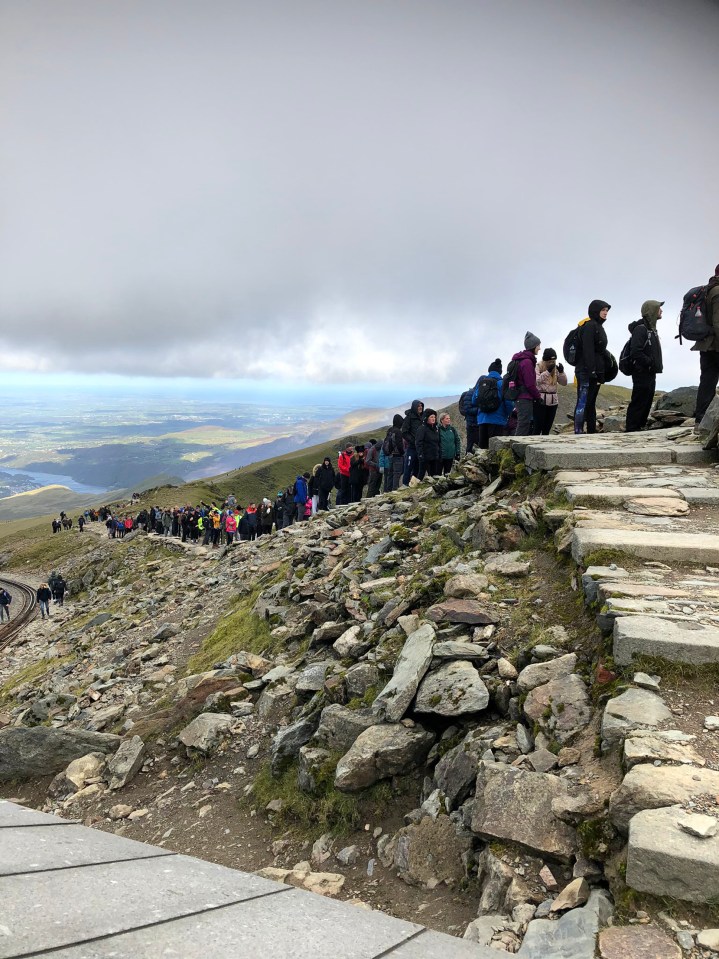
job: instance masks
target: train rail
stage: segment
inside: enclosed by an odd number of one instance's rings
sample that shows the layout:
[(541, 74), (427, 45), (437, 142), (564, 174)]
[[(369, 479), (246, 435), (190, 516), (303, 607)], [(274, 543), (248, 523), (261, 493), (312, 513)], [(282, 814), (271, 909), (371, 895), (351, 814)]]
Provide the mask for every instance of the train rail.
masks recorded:
[[(7, 648), (13, 641), (25, 625), (34, 618), (36, 610), (36, 590), (21, 581), (1, 577), (0, 582), (0, 587), (4, 587), (12, 594), (14, 602), (11, 606), (11, 615), (15, 613), (10, 622), (4, 621), (0, 626), (0, 650)], [(22, 604), (18, 613), (16, 605), (18, 598), (22, 598)]]

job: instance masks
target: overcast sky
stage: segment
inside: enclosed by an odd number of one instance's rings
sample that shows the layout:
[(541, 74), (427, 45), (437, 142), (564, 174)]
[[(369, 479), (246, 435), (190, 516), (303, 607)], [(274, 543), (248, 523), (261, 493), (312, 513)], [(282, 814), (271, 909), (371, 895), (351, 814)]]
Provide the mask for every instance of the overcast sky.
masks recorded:
[(606, 329), (617, 356), (644, 298), (664, 299), (665, 387), (698, 381), (698, 359), (673, 339), (682, 294), (708, 278), (719, 261), (718, 3), (702, 0), (302, 0), (0, 0), (0, 370), (87, 371), (158, 376), (224, 376), (300, 382), (423, 384), (436, 395), (474, 380), (496, 355), (508, 360), (529, 328), (556, 349), (595, 296), (613, 303)]

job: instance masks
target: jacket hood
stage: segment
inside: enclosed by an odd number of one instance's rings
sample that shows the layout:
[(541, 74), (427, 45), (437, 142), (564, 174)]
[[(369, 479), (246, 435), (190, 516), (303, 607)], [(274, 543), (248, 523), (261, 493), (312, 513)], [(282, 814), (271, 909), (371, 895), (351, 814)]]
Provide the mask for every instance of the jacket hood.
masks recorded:
[(715, 276), (709, 279), (707, 286), (707, 291), (708, 291), (719, 285), (719, 276)]
[(403, 424), (403, 417), (399, 414), (395, 414), (393, 418), (392, 425), (395, 428), (401, 428)]
[(642, 319), (631, 322), (628, 326), (628, 330), (631, 334), (639, 326), (644, 324)]
[(427, 408), (424, 412), (423, 417), (423, 423), (426, 424), (430, 415), (435, 415), (435, 421), (436, 423), (438, 418), (437, 416), (437, 412), (431, 408)]
[(526, 359), (530, 359), (532, 363), (536, 364), (537, 358), (533, 350), (524, 350), (514, 354), (511, 360), (520, 361)]
[(410, 409), (406, 410), (406, 415), (410, 415), (413, 414), (418, 416), (420, 415), (418, 409), (420, 405), (424, 406), (424, 402), (420, 399), (416, 399), (412, 401)]
[(646, 321), (649, 326), (652, 330), (656, 329), (657, 322), (659, 318), (659, 312), (665, 301), (648, 300), (643, 303), (641, 310), (642, 319)]
[(599, 314), (604, 309), (611, 309), (611, 306), (606, 301), (598, 300), (594, 300), (589, 304), (588, 311), (588, 318), (603, 322)]

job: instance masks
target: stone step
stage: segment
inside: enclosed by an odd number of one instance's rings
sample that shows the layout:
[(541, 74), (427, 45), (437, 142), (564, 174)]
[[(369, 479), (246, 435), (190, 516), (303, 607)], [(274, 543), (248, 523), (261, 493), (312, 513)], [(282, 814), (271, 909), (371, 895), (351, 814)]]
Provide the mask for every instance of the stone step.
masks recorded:
[[(533, 443), (524, 448), (523, 457), (525, 464), (528, 468), (546, 471), (557, 469), (573, 470), (582, 469), (658, 465), (676, 462), (676, 451), (668, 446), (649, 445), (645, 446), (595, 446), (589, 447), (580, 443), (572, 444), (557, 444), (553, 446)], [(514, 443), (512, 449), (517, 452)]]
[(629, 665), (634, 657), (640, 655), (655, 657), (671, 662), (699, 665), (719, 662), (719, 629), (690, 622), (680, 622), (647, 616), (636, 615), (617, 617), (614, 624), (613, 643), (614, 660), (621, 665)]
[(707, 902), (719, 898), (719, 834), (702, 838), (688, 832), (684, 827), (695, 828), (692, 821), (705, 820), (705, 816), (687, 814), (677, 807), (640, 811), (630, 822), (626, 879), (628, 886), (638, 891), (661, 897), (665, 896), (695, 902)]
[(661, 498), (684, 500), (682, 494), (673, 489), (664, 487), (650, 490), (628, 486), (615, 486), (607, 484), (592, 484), (588, 483), (571, 485), (564, 488), (565, 494), (569, 502), (578, 505), (592, 505), (604, 503), (622, 504), (626, 501), (644, 497)]
[(598, 550), (620, 551), (643, 559), (669, 563), (682, 562), (694, 564), (702, 563), (712, 565), (719, 565), (719, 536), (703, 533), (662, 532), (658, 530), (607, 529), (582, 527), (574, 530), (572, 541), (572, 555), (576, 562), (582, 563), (587, 556)]

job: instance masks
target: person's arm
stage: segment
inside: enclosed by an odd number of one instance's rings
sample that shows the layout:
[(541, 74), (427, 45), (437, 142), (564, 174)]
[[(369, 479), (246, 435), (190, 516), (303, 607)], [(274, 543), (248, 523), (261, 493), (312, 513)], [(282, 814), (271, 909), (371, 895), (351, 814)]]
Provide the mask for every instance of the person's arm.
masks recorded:
[(455, 440), (455, 448), (456, 450), (454, 459), (459, 459), (461, 456), (461, 440), (459, 435), (456, 429), (452, 426), (451, 428), (453, 432)]
[(582, 366), (586, 369), (590, 379), (597, 379), (594, 321), (590, 321), (582, 326), (580, 336), (582, 348)]
[(520, 375), (526, 390), (534, 401), (541, 401), (541, 394), (537, 388), (535, 372), (535, 367), (532, 366), (531, 360), (525, 360), (520, 363)]
[(424, 455), (424, 438), (425, 428), (423, 424), (418, 430), (415, 439), (415, 446), (419, 459), (423, 459)]

